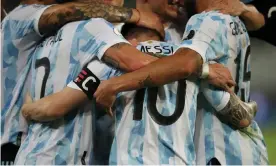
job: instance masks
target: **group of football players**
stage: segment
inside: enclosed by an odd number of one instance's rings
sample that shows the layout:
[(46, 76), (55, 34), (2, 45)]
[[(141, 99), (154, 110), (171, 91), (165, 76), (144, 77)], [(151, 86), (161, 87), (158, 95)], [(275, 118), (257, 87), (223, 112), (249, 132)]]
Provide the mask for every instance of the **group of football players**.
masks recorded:
[(134, 164), (207, 165), (268, 165), (268, 160), (266, 147), (262, 133), (254, 119), (257, 109), (257, 104), (250, 100), (250, 39), (247, 31), (260, 29), (264, 24), (264, 18), (254, 6), (245, 4), (237, 0), (136, 0), (136, 9), (122, 7), (125, 0), (22, 0), (20, 5), (6, 15), (2, 23), (2, 80), (1, 139), (2, 161), (8, 161), (7, 156), (13, 156), (6, 147), (10, 143), (20, 148), (14, 155), (14, 165), (111, 165)]

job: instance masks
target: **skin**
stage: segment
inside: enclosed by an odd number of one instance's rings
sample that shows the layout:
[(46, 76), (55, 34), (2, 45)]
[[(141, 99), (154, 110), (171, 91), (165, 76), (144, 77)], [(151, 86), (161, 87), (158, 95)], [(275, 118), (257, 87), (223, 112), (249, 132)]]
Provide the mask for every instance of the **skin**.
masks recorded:
[[(163, 35), (164, 35), (164, 28), (160, 21), (160, 18), (152, 13), (140, 11), (140, 12), (135, 9), (132, 9), (121, 7), (123, 0), (104, 1), (96, 0), (76, 0), (68, 3), (56, 4), (55, 0), (25, 0), (20, 3), (25, 4), (39, 4), (46, 5), (57, 4), (50, 7), (45, 10), (40, 18), (39, 23), (39, 29), (40, 33), (46, 35), (50, 35), (54, 33), (58, 30), (64, 25), (69, 22), (84, 20), (87, 20), (91, 18), (103, 18), (110, 22), (115, 23), (119, 23), (123, 22), (128, 23), (134, 23), (140, 26), (149, 27), (153, 27)], [(115, 4), (117, 6), (111, 6)]]

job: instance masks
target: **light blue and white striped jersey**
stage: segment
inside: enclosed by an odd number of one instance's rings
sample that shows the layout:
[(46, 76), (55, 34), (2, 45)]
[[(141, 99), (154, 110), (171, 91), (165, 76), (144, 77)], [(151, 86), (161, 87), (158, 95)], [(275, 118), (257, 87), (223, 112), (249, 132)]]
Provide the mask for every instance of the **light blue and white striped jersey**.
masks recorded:
[(1, 145), (9, 142), (16, 144), (19, 133), (23, 133), (23, 139), (27, 131), (27, 124), (20, 112), (20, 109), (23, 103), (24, 98), (28, 83), (28, 74), (31, 64), (31, 58), (36, 46), (40, 41), (42, 37), (38, 31), (38, 22), (41, 15), (45, 9), (50, 6), (38, 5), (20, 5), (8, 14), (5, 18), (2, 23), (2, 67), (2, 78), (3, 80), (2, 91), (3, 96), (1, 96), (3, 104), (1, 107)]
[[(110, 164), (142, 164), (195, 164), (195, 151), (193, 141), (193, 137), (196, 114), (196, 102), (198, 91), (198, 82), (181, 80), (158, 88), (149, 88), (136, 91), (120, 93), (115, 103), (116, 119), (116, 133), (111, 152), (110, 159)], [(163, 42), (151, 41), (141, 43), (137, 48), (143, 52), (148, 52), (166, 55), (168, 56), (173, 54), (179, 46)]]
[[(198, 89), (195, 83), (188, 81), (178, 81), (182, 84), (173, 83), (160, 88), (153, 88), (146, 90), (142, 90), (130, 92), (125, 92), (120, 94), (115, 102), (116, 120), (117, 131), (110, 158), (110, 164), (154, 164), (158, 163), (169, 164), (191, 164), (195, 163), (195, 151), (193, 141), (197, 95)], [(179, 48), (176, 45), (155, 41), (141, 42), (137, 47), (141, 52), (160, 54), (170, 56)], [(101, 72), (105, 73), (110, 70), (109, 78), (114, 76), (118, 76), (122, 74), (120, 71), (113, 70), (106, 65), (97, 61), (93, 61), (87, 66), (100, 80), (107, 79), (102, 77)], [(75, 89), (81, 90), (71, 82), (68, 86)], [(187, 84), (187, 92), (185, 97), (185, 84)], [(144, 109), (150, 112), (146, 113), (142, 113)], [(191, 92), (195, 92), (190, 98), (189, 96)], [(156, 111), (155, 103), (157, 103), (158, 110)], [(184, 109), (185, 105), (188, 105), (188, 109)], [(162, 109), (161, 114), (157, 112)], [(184, 101), (184, 97), (189, 99)], [(144, 100), (147, 104), (143, 105)]]
[(179, 29), (176, 27), (178, 26), (173, 23), (169, 23), (169, 24), (165, 29), (165, 42), (174, 44), (179, 45), (181, 42), (182, 37), (183, 33), (184, 32), (180, 32), (176, 29)]
[[(37, 48), (33, 58), (33, 62), (31, 70), (32, 74), (32, 83), (31, 96), (36, 100), (49, 95), (61, 91), (71, 81), (75, 79), (83, 67), (93, 59), (101, 59), (104, 53), (107, 49), (115, 44), (123, 42), (127, 42), (120, 34), (116, 32), (111, 24), (102, 19), (90, 19), (90, 20), (71, 23), (66, 25), (58, 31), (56, 35), (48, 38), (41, 43)], [(63, 118), (47, 123), (31, 123), (25, 140), (20, 148), (15, 161), (16, 164), (39, 165), (71, 165), (92, 164), (93, 156), (93, 121), (92, 110), (96, 109), (89, 103), (89, 102), (74, 110)], [(103, 76), (107, 77), (109, 73), (104, 73)]]
[[(184, 38), (187, 39), (183, 41), (182, 46), (190, 48), (205, 56), (205, 61), (214, 61), (226, 65), (229, 69), (236, 81), (237, 85), (235, 92), (245, 101), (249, 101), (250, 75), (250, 40), (245, 26), (238, 17), (234, 17), (216, 12), (203, 12), (192, 17), (189, 21), (186, 28)], [(197, 152), (197, 164), (206, 165), (212, 158), (216, 157), (222, 165), (251, 165), (268, 164), (266, 146), (265, 147), (263, 136), (256, 122), (253, 122), (251, 126), (244, 130), (238, 131), (233, 129), (219, 121), (217, 117), (214, 114), (214, 110), (210, 104), (202, 99), (199, 102), (199, 107), (204, 108), (199, 110), (196, 123), (195, 143)], [(214, 103), (214, 107), (219, 109), (224, 107), (220, 104), (228, 100), (220, 95), (215, 95), (213, 90), (211, 92), (212, 87), (204, 84), (203, 92), (207, 98), (208, 101)]]

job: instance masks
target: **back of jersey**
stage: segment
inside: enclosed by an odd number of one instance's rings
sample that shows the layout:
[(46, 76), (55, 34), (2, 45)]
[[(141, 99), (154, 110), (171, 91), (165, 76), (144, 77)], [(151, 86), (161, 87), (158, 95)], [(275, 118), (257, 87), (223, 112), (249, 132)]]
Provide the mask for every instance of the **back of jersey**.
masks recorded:
[[(135, 92), (127, 92), (120, 94), (120, 95), (115, 104), (116, 116), (116, 135), (113, 144), (110, 157), (110, 164), (128, 164), (132, 165), (137, 164), (143, 165), (152, 164), (194, 164), (195, 160), (193, 141), (194, 123), (196, 116), (196, 99), (198, 92), (198, 87), (196, 82), (181, 80), (180, 81), (160, 87), (142, 89)], [(176, 50), (178, 46), (167, 43), (154, 41), (142, 42), (138, 47), (142, 52), (160, 54), (164, 56), (171, 56)]]
[[(122, 41), (118, 39), (112, 40), (116, 35), (112, 28), (113, 26), (102, 19), (91, 19), (91, 20), (69, 23), (59, 30), (57, 34), (44, 40), (37, 48), (33, 58), (32, 73), (32, 86), (31, 95), (36, 100), (54, 93), (61, 91), (68, 83), (76, 78), (83, 67), (93, 59), (100, 60), (107, 48)], [(39, 164), (54, 165), (73, 165), (92, 164), (93, 136), (93, 120), (92, 112), (95, 108), (91, 104), (94, 103), (90, 101), (91, 105), (87, 103), (72, 111), (63, 118), (47, 123), (32, 123), (29, 128), (28, 134), (26, 139), (19, 150), (16, 160), (16, 164), (39, 165)], [(101, 71), (101, 78), (106, 79), (110, 70)]]
[[(223, 99), (218, 95), (214, 95), (214, 88), (203, 82), (203, 92), (207, 98), (205, 99), (201, 94), (199, 98), (199, 110), (197, 115), (195, 141), (197, 152), (197, 156), (202, 156), (197, 159), (197, 164), (206, 164), (213, 158), (217, 158), (222, 165), (241, 165), (245, 164), (249, 165), (266, 163), (266, 149), (263, 143), (263, 136), (256, 122), (252, 122), (252, 126), (240, 131), (234, 130), (227, 125), (221, 122), (214, 114), (215, 110), (209, 103), (210, 102), (216, 104), (213, 106), (220, 110), (221, 104)], [(210, 33), (214, 34), (215, 38), (209, 42), (212, 50), (207, 50), (207, 55), (210, 60), (226, 65), (230, 71), (237, 85), (234, 91), (242, 100), (246, 102), (250, 100), (250, 79), (251, 75), (250, 64), (250, 39), (245, 26), (239, 18), (221, 14), (216, 12), (210, 12), (201, 14), (203, 20), (211, 19), (205, 29), (209, 29)], [(212, 28), (214, 24), (217, 28)], [(210, 36), (211, 39), (214, 36)]]

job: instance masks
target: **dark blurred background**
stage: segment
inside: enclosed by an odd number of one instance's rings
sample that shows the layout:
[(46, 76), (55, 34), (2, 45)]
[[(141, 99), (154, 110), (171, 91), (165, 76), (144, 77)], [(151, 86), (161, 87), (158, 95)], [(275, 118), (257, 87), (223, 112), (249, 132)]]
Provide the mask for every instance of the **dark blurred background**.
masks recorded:
[[(254, 5), (258, 8), (258, 10), (264, 14), (266, 21), (266, 26), (260, 30), (256, 32), (250, 33), (251, 37), (252, 46), (251, 57), (252, 77), (251, 86), (251, 99), (257, 101), (259, 110), (257, 114), (256, 120), (259, 124), (263, 131), (268, 148), (269, 154), (270, 164), (276, 165), (276, 99), (276, 35), (276, 0), (243, 0)], [(4, 6), (4, 7), (8, 13), (11, 10), (19, 4), (19, 0), (8, 0)], [(125, 6), (131, 7), (135, 7), (135, 0), (125, 0)]]

